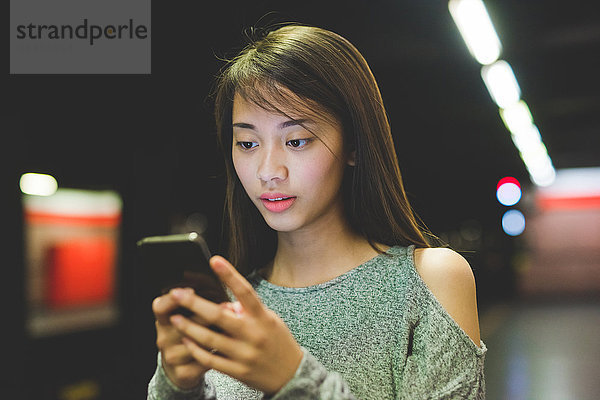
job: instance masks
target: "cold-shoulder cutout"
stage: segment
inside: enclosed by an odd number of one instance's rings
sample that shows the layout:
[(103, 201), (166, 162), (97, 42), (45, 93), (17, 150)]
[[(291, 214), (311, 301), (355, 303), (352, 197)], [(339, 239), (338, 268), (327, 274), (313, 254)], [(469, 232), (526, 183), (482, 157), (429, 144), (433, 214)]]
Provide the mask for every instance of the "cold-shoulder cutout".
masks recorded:
[(422, 279), (441, 305), (477, 346), (480, 346), (480, 335), (477, 308), (475, 279), (471, 267), (465, 258), (454, 250), (446, 248), (415, 248), (413, 259), (415, 267)]

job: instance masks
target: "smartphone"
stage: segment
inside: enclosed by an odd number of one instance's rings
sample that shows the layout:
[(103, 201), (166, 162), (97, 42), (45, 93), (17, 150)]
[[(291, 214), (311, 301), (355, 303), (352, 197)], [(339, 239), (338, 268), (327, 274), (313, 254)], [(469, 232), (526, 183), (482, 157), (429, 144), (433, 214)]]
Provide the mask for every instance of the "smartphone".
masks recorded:
[[(145, 291), (153, 297), (157, 297), (176, 287), (190, 287), (200, 296), (217, 304), (230, 301), (226, 289), (209, 265), (211, 254), (205, 240), (196, 231), (191, 233), (147, 237), (138, 241), (137, 246), (144, 278)], [(181, 308), (174, 312), (188, 316), (192, 314), (189, 310)]]

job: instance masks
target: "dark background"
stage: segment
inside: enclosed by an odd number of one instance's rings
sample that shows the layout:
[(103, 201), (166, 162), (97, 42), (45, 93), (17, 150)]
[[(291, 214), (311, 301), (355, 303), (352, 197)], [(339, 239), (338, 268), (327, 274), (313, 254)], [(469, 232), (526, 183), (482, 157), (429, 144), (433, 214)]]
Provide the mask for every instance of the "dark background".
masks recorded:
[[(434, 233), (449, 238), (464, 226), (476, 224), (483, 234), (475, 248), (460, 248), (473, 267), (478, 285), (480, 309), (514, 293), (510, 258), (521, 242), (501, 232), (500, 218), (505, 209), (495, 198), (496, 182), (508, 174), (522, 181), (525, 192), (531, 189), (526, 170), (481, 79), (479, 64), (470, 56), (443, 1), (296, 2), (266, 1), (250, 2), (232, 1), (215, 3), (157, 2), (152, 3), (152, 75), (8, 75), (8, 59), (4, 61), (2, 123), (3, 175), (8, 171), (3, 219), (7, 276), (3, 298), (8, 338), (5, 362), (16, 398), (56, 398), (63, 386), (88, 379), (98, 382), (102, 398), (144, 398), (147, 382), (154, 369), (154, 333), (135, 295), (135, 241), (144, 236), (168, 233), (175, 221), (198, 211), (208, 217), (208, 240), (212, 249), (220, 249), (219, 237), (224, 182), (221, 155), (217, 152), (209, 91), (223, 57), (231, 56), (245, 44), (244, 31), (252, 25), (289, 21), (312, 24), (338, 32), (354, 43), (367, 59), (380, 86), (391, 124), (406, 189), (414, 208)], [(54, 175), (63, 187), (118, 190), (125, 202), (119, 270), (121, 319), (117, 326), (34, 341), (27, 338), (24, 328), (22, 233), (18, 179), (23, 172), (42, 172)], [(600, 17), (593, 2), (487, 0), (486, 4), (504, 47), (501, 58), (510, 62), (556, 168), (599, 166), (600, 156), (600, 78)], [(8, 35), (4, 38), (4, 54), (8, 54)]]

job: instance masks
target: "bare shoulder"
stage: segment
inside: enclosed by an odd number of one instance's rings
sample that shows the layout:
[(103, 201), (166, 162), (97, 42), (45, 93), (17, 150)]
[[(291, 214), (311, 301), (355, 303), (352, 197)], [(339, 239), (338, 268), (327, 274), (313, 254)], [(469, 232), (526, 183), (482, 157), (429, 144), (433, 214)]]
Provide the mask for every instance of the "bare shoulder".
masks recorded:
[(415, 249), (414, 258), (415, 268), (427, 286), (448, 313), (467, 334), (478, 347), (480, 343), (480, 335), (477, 309), (475, 280), (471, 267), (465, 258), (455, 251), (447, 248), (421, 248)]
[(465, 258), (454, 250), (447, 248), (420, 248), (415, 249), (414, 260), (416, 269), (427, 284), (437, 287), (442, 287), (458, 285), (465, 286), (474, 286), (475, 282), (471, 267)]

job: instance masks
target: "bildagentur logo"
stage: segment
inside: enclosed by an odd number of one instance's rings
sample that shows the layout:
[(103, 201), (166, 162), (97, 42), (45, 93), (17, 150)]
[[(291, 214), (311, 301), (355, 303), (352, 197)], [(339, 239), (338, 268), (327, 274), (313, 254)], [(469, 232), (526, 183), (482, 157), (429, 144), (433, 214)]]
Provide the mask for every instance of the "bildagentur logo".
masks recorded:
[(100, 40), (140, 40), (147, 39), (149, 34), (149, 30), (147, 26), (143, 24), (137, 24), (131, 17), (125, 24), (107, 24), (101, 25), (89, 23), (88, 18), (83, 18), (83, 22), (75, 26), (71, 24), (36, 24), (32, 22), (27, 24), (21, 24), (16, 26), (16, 39), (25, 40), (81, 40), (86, 41), (91, 47)]
[(10, 74), (151, 74), (151, 0), (10, 0)]

